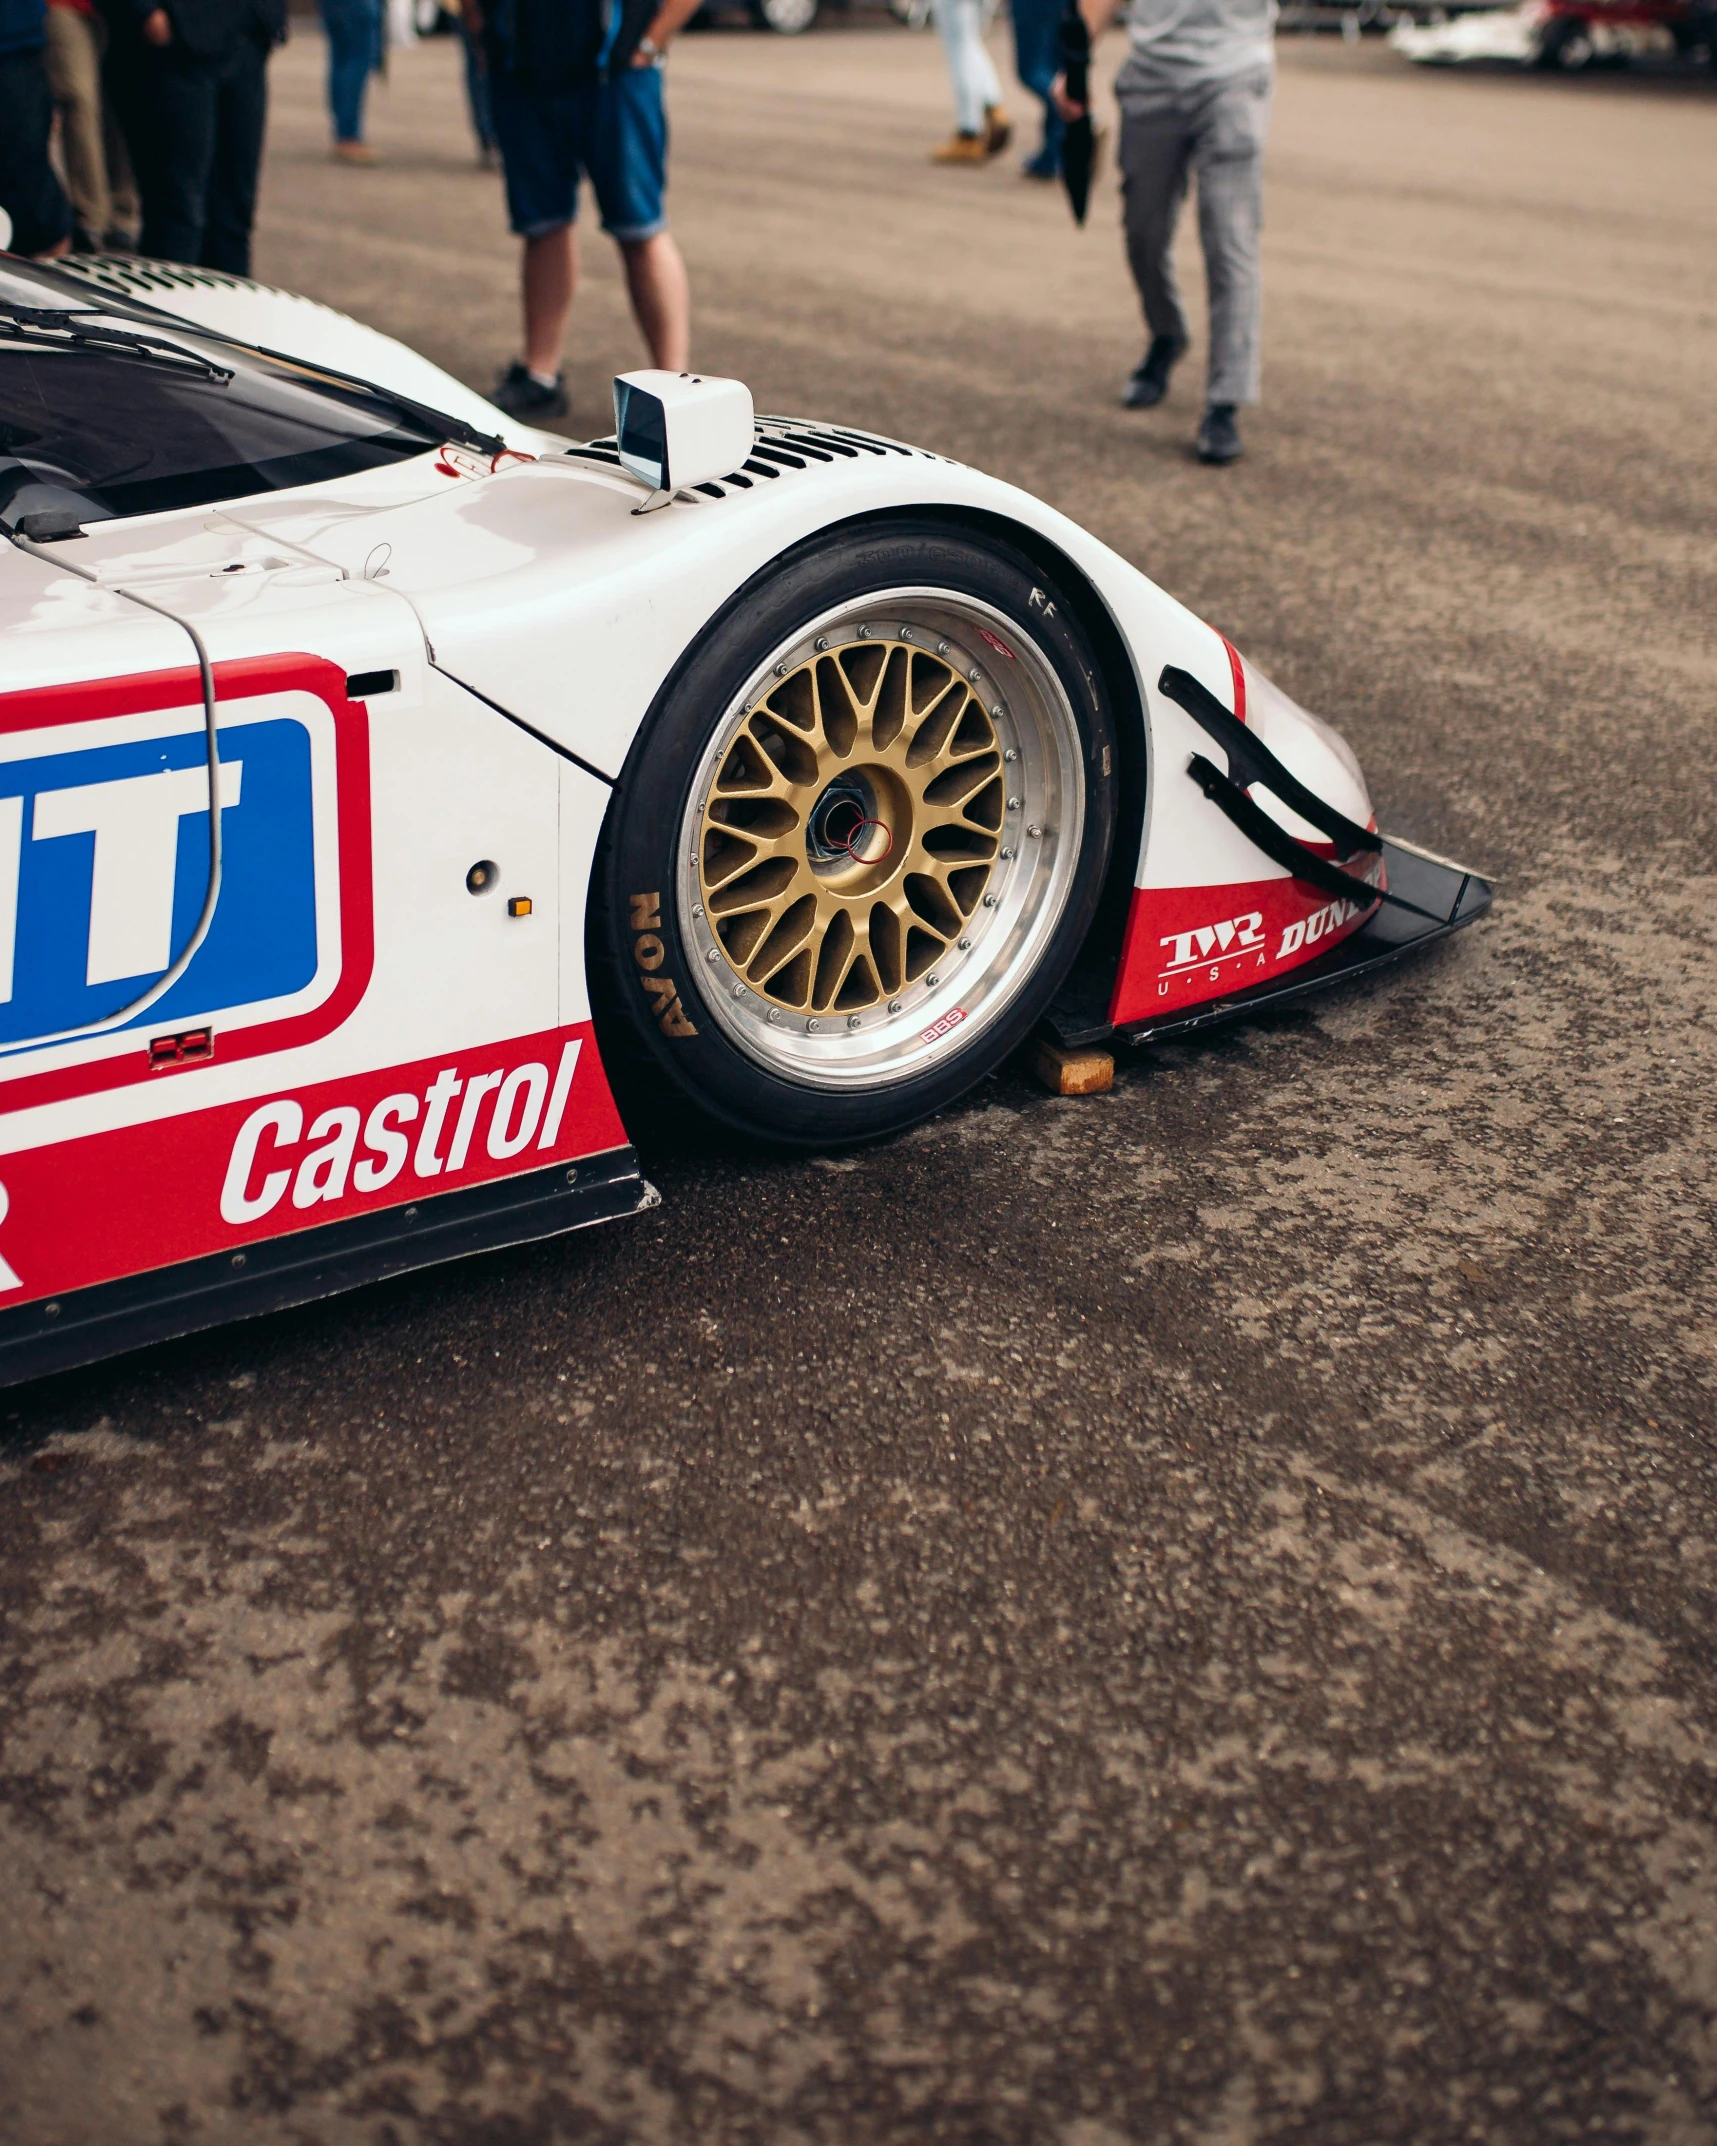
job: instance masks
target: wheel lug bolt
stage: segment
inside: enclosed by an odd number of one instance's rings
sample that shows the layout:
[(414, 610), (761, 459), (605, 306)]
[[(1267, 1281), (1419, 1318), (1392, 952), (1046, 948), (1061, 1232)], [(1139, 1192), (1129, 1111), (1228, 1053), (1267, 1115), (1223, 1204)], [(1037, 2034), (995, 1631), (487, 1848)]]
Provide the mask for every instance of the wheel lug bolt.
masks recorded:
[(1039, 825), (1034, 823), (1027, 826), (1026, 832), (1029, 837), (1036, 838), (1044, 834), (1044, 829)]
[(962, 938), (958, 941), (958, 948), (963, 951), (970, 949), (972, 942), (970, 937)]
[(1021, 800), (1017, 797), (1009, 797), (1007, 801), (1007, 809), (1010, 811), (1017, 811), (1020, 807)]
[(983, 898), (983, 906), (993, 908), (998, 905), (999, 898), (994, 893), (986, 893)]
[[(1019, 756), (1016, 749), (1010, 748), (1004, 752), (1003, 758), (1005, 762), (1010, 763), (1016, 762)], [(999, 710), (995, 711), (999, 714)]]
[(938, 983), (939, 979), (933, 972), (925, 978), (927, 987), (935, 987)]
[(717, 949), (711, 948), (706, 953), (706, 961), (713, 965), (719, 962), (720, 956)]
[(1003, 847), (1000, 852), (1000, 858), (1005, 861), (1012, 860), (1015, 855), (1015, 851), (1009, 847)]
[(782, 1016), (779, 1008), (770, 1008), (767, 1015), (767, 1022), (772, 1025), (777, 1025), (781, 1022)]
[(847, 1022), (847, 1027), (851, 1030), (856, 1030), (860, 1025), (860, 1016), (856, 1014), (848, 1015)]
[(736, 1000), (743, 998), (745, 991), (744, 983), (736, 981), (732, 987), (732, 995)]
[(897, 998), (889, 1000), (887, 1009), (890, 1014), (896, 1014), (902, 1010), (902, 1001)]
[(819, 1025), (817, 1020), (813, 1018), (806, 1021), (806, 1032), (813, 1033), (817, 1031)]
[(938, 642), (936, 651), (938, 655), (945, 656), (949, 653), (950, 645), (945, 639)]
[(827, 637), (816, 637), (814, 644), (815, 649), (819, 652), (826, 651), (829, 645)]

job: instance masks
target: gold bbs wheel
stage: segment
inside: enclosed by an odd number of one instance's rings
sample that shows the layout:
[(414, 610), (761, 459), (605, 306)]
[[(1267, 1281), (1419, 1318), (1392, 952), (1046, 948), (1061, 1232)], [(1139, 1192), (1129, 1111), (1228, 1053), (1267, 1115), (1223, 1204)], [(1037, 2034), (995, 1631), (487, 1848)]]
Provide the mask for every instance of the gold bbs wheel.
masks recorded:
[(771, 658), (718, 725), (695, 779), (682, 833), (684, 907), (700, 990), (719, 1023), (755, 1057), (820, 1086), (910, 1077), (958, 1026), (992, 1021), (1018, 991), (1061, 911), (1079, 852), (1083, 798), (1078, 730), (1055, 668), (1016, 623), (968, 596), (904, 589), (818, 621)]

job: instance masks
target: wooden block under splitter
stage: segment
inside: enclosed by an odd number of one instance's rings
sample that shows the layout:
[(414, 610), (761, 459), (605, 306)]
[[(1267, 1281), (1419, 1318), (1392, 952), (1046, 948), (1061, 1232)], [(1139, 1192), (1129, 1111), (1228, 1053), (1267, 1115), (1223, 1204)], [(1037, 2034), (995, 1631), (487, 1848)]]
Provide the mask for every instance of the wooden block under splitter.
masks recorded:
[(1034, 1049), (1033, 1066), (1037, 1075), (1052, 1092), (1066, 1096), (1085, 1096), (1109, 1091), (1113, 1087), (1114, 1059), (1110, 1053), (1092, 1048), (1067, 1049), (1046, 1040), (1040, 1040)]

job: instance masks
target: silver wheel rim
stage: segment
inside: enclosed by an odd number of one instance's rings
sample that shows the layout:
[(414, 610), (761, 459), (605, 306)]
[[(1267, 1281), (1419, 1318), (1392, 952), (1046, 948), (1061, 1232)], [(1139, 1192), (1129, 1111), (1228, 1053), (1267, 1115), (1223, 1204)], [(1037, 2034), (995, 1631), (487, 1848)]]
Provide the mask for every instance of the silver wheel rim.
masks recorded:
[[(679, 830), (675, 891), (696, 987), (716, 1026), (749, 1057), (775, 1074), (809, 1087), (851, 1091), (897, 1087), (965, 1048), (1006, 1014), (1039, 966), (1071, 895), (1083, 835), (1084, 791), (1080, 735), (1069, 699), (1048, 657), (1019, 625), (973, 596), (909, 586), (829, 610), (771, 653), (725, 709), (700, 760)], [(902, 921), (892, 943), (880, 909)]]

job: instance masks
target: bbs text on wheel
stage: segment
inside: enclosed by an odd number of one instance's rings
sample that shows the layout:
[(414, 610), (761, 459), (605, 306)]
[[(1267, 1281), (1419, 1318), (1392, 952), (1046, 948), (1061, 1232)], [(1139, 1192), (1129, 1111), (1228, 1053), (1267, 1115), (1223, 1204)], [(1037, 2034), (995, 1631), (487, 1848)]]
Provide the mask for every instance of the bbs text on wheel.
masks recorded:
[(856, 1141), (902, 1128), (945, 1105), (993, 1069), (1027, 1036), (1062, 982), (1089, 929), (1107, 868), (1115, 820), (1114, 731), (1103, 671), (1062, 588), (1005, 540), (926, 518), (889, 520), (834, 531), (777, 560), (737, 596), (663, 688), (631, 752), (608, 817), (591, 892), (589, 954), (599, 1027), (620, 1098), (663, 1095), (756, 1138), (800, 1146)]

